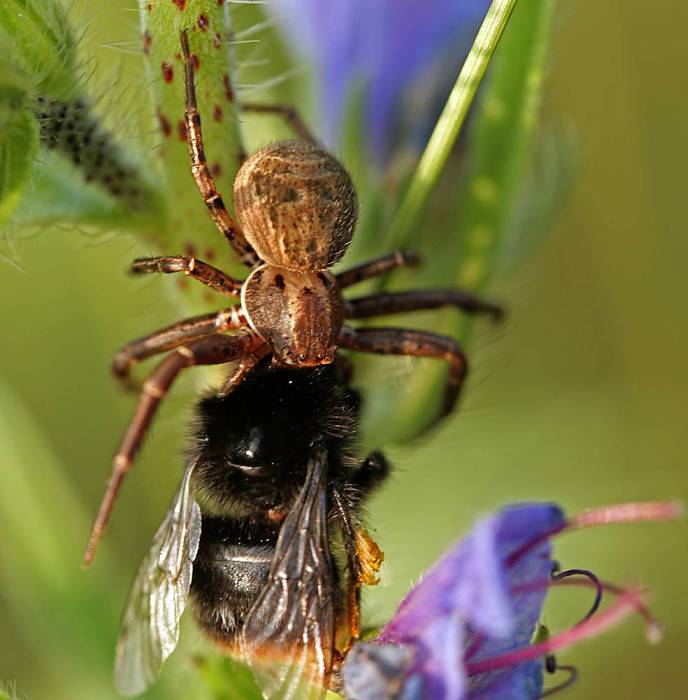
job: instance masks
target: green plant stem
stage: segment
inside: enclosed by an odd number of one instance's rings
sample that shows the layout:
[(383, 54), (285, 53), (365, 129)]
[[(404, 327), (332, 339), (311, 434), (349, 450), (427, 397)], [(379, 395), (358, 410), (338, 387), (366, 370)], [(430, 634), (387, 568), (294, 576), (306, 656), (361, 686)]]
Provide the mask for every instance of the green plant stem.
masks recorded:
[(401, 246), (415, 226), (439, 176), (444, 167), (495, 50), (517, 0), (493, 0), (480, 28), (467, 58), (462, 68), (415, 171), (401, 205), (396, 214), (389, 231), (386, 243), (389, 248)]
[[(139, 1), (143, 33), (142, 38), (152, 111), (157, 137), (156, 151), (162, 184), (166, 191), (168, 223), (165, 230), (159, 233), (159, 249), (170, 254), (193, 254), (208, 261), (219, 260), (222, 267), (233, 273), (244, 272), (236, 262), (236, 258), (211, 220), (191, 174), (191, 166), (184, 125), (185, 93), (184, 65), (181, 56), (180, 31), (188, 31), (191, 54), (195, 65), (194, 76), (208, 164), (224, 201), (230, 208), (233, 181), (244, 153), (238, 108), (235, 93), (235, 62), (231, 16), (228, 5), (212, 0), (188, 0), (184, 3)], [(205, 308), (204, 291), (200, 285), (189, 285), (184, 296), (189, 304), (189, 310)]]

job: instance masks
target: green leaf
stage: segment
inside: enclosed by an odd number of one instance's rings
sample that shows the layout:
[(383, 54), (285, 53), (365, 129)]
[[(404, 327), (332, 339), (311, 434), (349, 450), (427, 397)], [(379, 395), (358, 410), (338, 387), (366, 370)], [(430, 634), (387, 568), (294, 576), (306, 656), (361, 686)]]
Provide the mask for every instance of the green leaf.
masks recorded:
[(415, 171), (402, 203), (389, 230), (386, 248), (402, 247), (413, 231), (445, 165), (484, 75), (516, 4), (516, 0), (493, 0), (441, 114)]
[[(159, 245), (172, 255), (194, 250), (201, 258), (227, 258), (228, 245), (208, 216), (207, 210), (192, 178), (187, 144), (184, 138), (184, 71), (181, 56), (180, 31), (188, 30), (191, 53), (196, 63), (195, 79), (208, 165), (215, 176), (217, 187), (228, 207), (232, 199), (232, 185), (244, 152), (234, 88), (235, 64), (229, 6), (216, 0), (189, 0), (185, 3), (162, 2), (143, 2), (139, 3), (144, 32), (143, 41), (146, 57), (147, 82), (150, 90), (152, 113), (160, 144), (157, 153), (168, 205), (169, 221), (165, 230), (160, 232)], [(193, 298), (202, 301), (202, 291), (194, 287)]]
[(23, 189), (28, 181), (32, 163), (38, 148), (38, 126), (34, 118), (28, 111), (11, 100), (0, 101), (0, 225), (6, 221), (18, 205)]
[(148, 176), (150, 168), (140, 153), (124, 148), (102, 124), (98, 116), (93, 113), (85, 96), (68, 102), (48, 96), (40, 95), (31, 101), (31, 107), (41, 127), (41, 140), (44, 150), (34, 164), (32, 185), (14, 221), (25, 227), (47, 223), (92, 224), (118, 229), (137, 228), (141, 233), (158, 232), (163, 221), (164, 204), (157, 183)]
[(156, 208), (152, 207), (137, 211), (125, 207), (122, 202), (113, 198), (95, 184), (86, 183), (78, 169), (56, 152), (44, 152), (34, 161), (31, 176), (31, 181), (12, 217), (11, 223), (20, 236), (39, 228), (50, 225), (61, 224), (72, 226), (94, 226), (107, 231), (128, 229), (135, 230), (143, 236), (150, 230), (149, 237), (153, 241), (153, 232), (157, 232), (160, 213)]
[(38, 2), (31, 0), (3, 0), (0, 4), (0, 36), (12, 46), (12, 62), (31, 78), (32, 83), (36, 90), (64, 99), (75, 97), (79, 81), (76, 71), (76, 56), (75, 41), (65, 12), (59, 0), (42, 0)]
[(552, 222), (566, 201), (576, 172), (576, 139), (570, 131), (559, 125), (547, 129), (535, 140), (532, 166), (524, 177), (521, 192), (506, 230), (498, 261), (498, 272), (508, 272), (519, 265), (525, 258), (536, 250), (546, 237), (551, 228)]
[[(502, 42), (495, 53), (489, 81), (482, 93), (465, 147), (469, 162), (458, 186), (440, 182), (442, 198), (437, 197), (438, 206), (447, 201), (453, 202), (451, 209), (443, 213), (442, 225), (444, 237), (421, 226), (415, 233), (400, 218), (390, 237), (394, 243), (429, 250), (423, 278), (436, 286), (449, 284), (479, 292), (485, 290), (495, 270), (513, 218), (522, 206), (525, 183), (529, 181), (539, 122), (538, 115), (557, 0), (522, 2), (516, 7)], [(370, 434), (382, 433), (394, 440), (403, 441), (418, 435), (437, 411), (446, 370), (436, 361), (417, 366), (403, 381), (371, 395), (366, 407), (366, 419)], [(458, 337), (472, 359), (470, 343), (474, 323), (452, 310), (444, 313), (432, 312), (432, 326), (428, 316), (418, 315), (420, 319), (435, 331)], [(422, 174), (414, 178), (416, 195), (405, 201), (400, 212), (408, 211), (413, 221), (435, 181)], [(383, 370), (379, 362), (365, 364), (365, 374), (379, 376)], [(445, 250), (444, 256), (432, 255), (435, 250)]]

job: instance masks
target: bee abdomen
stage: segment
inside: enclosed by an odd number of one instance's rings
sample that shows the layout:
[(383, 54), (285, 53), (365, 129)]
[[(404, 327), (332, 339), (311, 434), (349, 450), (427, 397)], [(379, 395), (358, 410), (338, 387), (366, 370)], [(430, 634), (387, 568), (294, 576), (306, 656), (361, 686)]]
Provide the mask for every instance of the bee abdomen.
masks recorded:
[(197, 622), (206, 633), (219, 644), (231, 647), (236, 643), (245, 618), (266, 583), (275, 543), (271, 533), (254, 533), (258, 535), (250, 541), (246, 540), (241, 523), (217, 518), (203, 518), (201, 541), (195, 563), (191, 591), (194, 612)]

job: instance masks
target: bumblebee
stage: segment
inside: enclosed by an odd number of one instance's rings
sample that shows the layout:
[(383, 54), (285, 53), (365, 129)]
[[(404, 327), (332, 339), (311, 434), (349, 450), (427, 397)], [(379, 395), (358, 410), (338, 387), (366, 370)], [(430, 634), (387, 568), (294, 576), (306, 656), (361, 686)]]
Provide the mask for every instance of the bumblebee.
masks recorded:
[(189, 600), (199, 626), (226, 653), (241, 657), (251, 665), (266, 698), (320, 697), (333, 683), (333, 671), (359, 633), (359, 603), (361, 583), (374, 584), (383, 555), (361, 526), (361, 508), (368, 494), (387, 477), (389, 466), (383, 455), (376, 451), (362, 461), (357, 456), (359, 396), (342, 381), (337, 365), (293, 369), (264, 363), (238, 386), (199, 401), (185, 472), (179, 489), (139, 569), (127, 605), (116, 653), (115, 682), (123, 694), (139, 694), (153, 683), (178, 641), (181, 616)]

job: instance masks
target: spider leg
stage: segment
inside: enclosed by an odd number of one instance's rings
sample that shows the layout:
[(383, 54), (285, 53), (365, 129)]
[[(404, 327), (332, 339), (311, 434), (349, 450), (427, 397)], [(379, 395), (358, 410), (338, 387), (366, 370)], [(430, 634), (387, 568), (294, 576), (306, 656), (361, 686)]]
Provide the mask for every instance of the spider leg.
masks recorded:
[(113, 359), (111, 370), (115, 378), (126, 388), (130, 388), (130, 372), (133, 365), (157, 354), (170, 350), (183, 344), (189, 340), (242, 327), (246, 322), (242, 309), (238, 305), (220, 311), (202, 315), (183, 320), (143, 337), (128, 343), (119, 350)]
[(190, 53), (187, 33), (184, 31), (180, 34), (185, 72), (186, 96), (185, 119), (193, 177), (214, 222), (238, 255), (242, 263), (250, 267), (259, 262), (258, 257), (229, 214), (220, 195), (217, 190), (214, 179), (207, 165), (204, 149), (200, 115), (197, 106), (192, 60)]
[(317, 141), (300, 116), (297, 110), (291, 106), (276, 104), (242, 103), (240, 108), (245, 111), (251, 111), (257, 113), (265, 113), (277, 115), (283, 117), (298, 137), (302, 140), (317, 144)]
[(456, 289), (446, 289), (444, 290), (423, 290), (392, 293), (380, 293), (348, 300), (346, 302), (346, 318), (357, 319), (427, 309), (433, 309), (449, 306), (453, 306), (469, 314), (484, 314), (492, 316), (493, 320), (498, 321), (504, 317), (504, 311), (502, 307), (496, 304), (485, 301), (472, 293)]
[(144, 384), (136, 410), (113, 460), (110, 478), (95, 521), (92, 528), (84, 557), (84, 566), (91, 565), (96, 548), (105, 530), (118, 493), (124, 478), (131, 467), (159, 405), (177, 376), (184, 369), (197, 365), (207, 365), (227, 363), (240, 357), (246, 353), (251, 352), (258, 341), (249, 332), (232, 336), (212, 335), (176, 349), (162, 360), (150, 374)]
[(344, 271), (336, 275), (337, 282), (340, 288), (344, 288), (365, 280), (382, 275), (394, 269), (401, 267), (411, 267), (419, 265), (421, 261), (420, 256), (416, 253), (400, 251), (394, 252), (366, 262)]
[(340, 334), (339, 341), (341, 347), (373, 353), (437, 358), (445, 360), (448, 364), (449, 370), (442, 409), (439, 417), (445, 416), (451, 412), (457, 400), (468, 370), (467, 360), (463, 351), (456, 341), (448, 337), (427, 332), (393, 328), (378, 328), (354, 329), (344, 326)]
[(218, 392), (218, 396), (226, 396), (233, 391), (264, 357), (270, 353), (270, 347), (266, 344), (261, 344), (253, 352), (245, 354), (240, 360), (237, 366), (233, 372), (228, 378)]
[(240, 297), (243, 282), (232, 278), (220, 270), (202, 261), (190, 256), (165, 256), (161, 257), (139, 258), (133, 261), (130, 270), (132, 274), (161, 273), (167, 274), (178, 273), (183, 273), (218, 292), (224, 295), (236, 298)]

